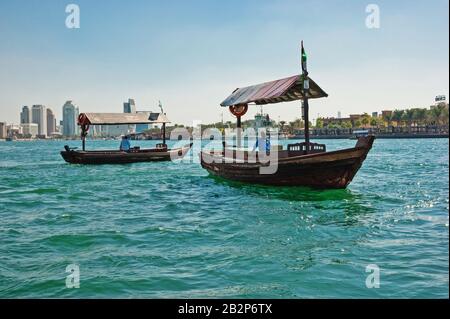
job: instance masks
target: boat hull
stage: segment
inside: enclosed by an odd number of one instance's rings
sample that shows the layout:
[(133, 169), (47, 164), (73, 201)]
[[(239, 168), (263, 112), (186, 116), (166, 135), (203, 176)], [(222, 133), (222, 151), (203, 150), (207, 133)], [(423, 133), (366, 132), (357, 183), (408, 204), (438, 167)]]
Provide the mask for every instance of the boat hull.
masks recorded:
[(280, 186), (304, 186), (316, 188), (345, 188), (352, 180), (361, 166), (372, 146), (374, 140), (373, 136), (359, 138), (356, 147), (337, 151), (327, 152), (283, 158), (278, 158), (277, 169), (274, 174), (260, 174), (260, 168), (265, 165), (258, 163), (227, 163), (220, 160), (224, 157), (202, 152), (201, 155), (201, 164), (210, 174), (235, 181), (250, 183)]
[(73, 150), (65, 151), (61, 151), (61, 155), (66, 162), (73, 164), (89, 164), (93, 165), (106, 164), (124, 164), (144, 162), (167, 161), (174, 159), (180, 159), (184, 157), (190, 149), (191, 145), (187, 145), (181, 148), (164, 150), (165, 149), (152, 149), (128, 152), (112, 150), (98, 151), (79, 151)]

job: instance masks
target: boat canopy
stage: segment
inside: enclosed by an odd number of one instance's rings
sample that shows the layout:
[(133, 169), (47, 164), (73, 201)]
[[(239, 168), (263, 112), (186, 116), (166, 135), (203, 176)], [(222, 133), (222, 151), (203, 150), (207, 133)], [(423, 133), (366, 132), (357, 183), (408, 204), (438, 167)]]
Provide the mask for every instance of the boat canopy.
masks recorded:
[(138, 113), (81, 113), (78, 119), (78, 125), (103, 125), (142, 124), (161, 124), (170, 123), (170, 122), (166, 115), (162, 113), (144, 112)]
[[(244, 104), (254, 103), (258, 105), (291, 101), (303, 99), (303, 79), (302, 75), (295, 75), (290, 77), (260, 84), (237, 89), (221, 103), (221, 106), (225, 107)], [(310, 99), (326, 97), (329, 95), (321, 89), (313, 80), (309, 78), (309, 93), (306, 97)]]

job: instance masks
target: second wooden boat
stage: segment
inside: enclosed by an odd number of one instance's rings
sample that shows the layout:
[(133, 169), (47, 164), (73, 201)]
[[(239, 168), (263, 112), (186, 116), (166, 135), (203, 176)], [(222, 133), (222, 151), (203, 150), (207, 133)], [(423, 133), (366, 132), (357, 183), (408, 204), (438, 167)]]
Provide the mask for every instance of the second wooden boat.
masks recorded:
[[(166, 137), (165, 126), (169, 121), (164, 113), (137, 113), (133, 114), (125, 113), (81, 113), (78, 118), (78, 124), (81, 128), (82, 150), (72, 149), (66, 145), (64, 151), (61, 151), (61, 155), (66, 162), (73, 164), (122, 164), (143, 162), (166, 161), (174, 160), (182, 158), (186, 155), (192, 146), (192, 143), (179, 148), (169, 149), (166, 144)], [(162, 124), (162, 143), (157, 144), (155, 148), (147, 149), (141, 149), (137, 146), (126, 151), (118, 150), (86, 150), (86, 137), (91, 125), (136, 125), (139, 124)]]
[(157, 145), (157, 147), (150, 149), (146, 149), (132, 148), (130, 151), (108, 150), (81, 151), (67, 147), (61, 154), (65, 161), (72, 164), (123, 164), (144, 162), (165, 161), (180, 159), (184, 157), (191, 148), (192, 144), (180, 148), (172, 149), (168, 149), (167, 146)]

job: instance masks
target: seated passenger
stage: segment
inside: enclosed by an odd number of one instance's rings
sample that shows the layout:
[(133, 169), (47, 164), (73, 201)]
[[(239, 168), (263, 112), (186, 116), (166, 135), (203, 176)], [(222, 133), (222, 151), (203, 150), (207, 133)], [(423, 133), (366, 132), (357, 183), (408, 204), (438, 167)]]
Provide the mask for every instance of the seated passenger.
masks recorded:
[(123, 151), (128, 152), (130, 149), (131, 148), (130, 143), (128, 136), (123, 136), (122, 139), (120, 146), (120, 150)]

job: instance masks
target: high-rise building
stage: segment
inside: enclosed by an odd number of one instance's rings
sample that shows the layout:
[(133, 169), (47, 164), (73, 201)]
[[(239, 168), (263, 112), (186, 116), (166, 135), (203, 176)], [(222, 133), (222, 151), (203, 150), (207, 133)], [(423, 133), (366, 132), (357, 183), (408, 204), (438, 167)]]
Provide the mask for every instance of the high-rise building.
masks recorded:
[(341, 111), (338, 111), (337, 116), (338, 119), (341, 119), (342, 115), (341, 117)]
[(22, 111), (20, 114), (20, 124), (24, 124), (31, 123), (31, 119), (30, 110), (28, 106), (23, 106)]
[(108, 126), (103, 126), (103, 134), (108, 137), (115, 137), (123, 135), (127, 135), (130, 134), (135, 133), (131, 127), (130, 125), (106, 125)]
[(42, 136), (43, 137), (47, 135), (47, 124), (46, 107), (42, 105), (33, 105), (31, 113), (32, 117), (32, 123), (38, 124), (38, 135)]
[(0, 122), (0, 139), (6, 139), (7, 135), (7, 124), (4, 122)]
[(63, 106), (63, 119), (62, 124), (63, 128), (63, 132), (62, 132), (64, 136), (74, 136), (78, 134), (78, 129), (77, 122), (79, 114), (79, 110), (69, 99)]
[(128, 102), (124, 102), (123, 105), (123, 113), (136, 113), (136, 108), (134, 99), (128, 99)]
[(51, 136), (52, 134), (56, 132), (56, 118), (53, 112), (50, 108), (47, 108), (46, 112), (47, 122), (47, 136)]

